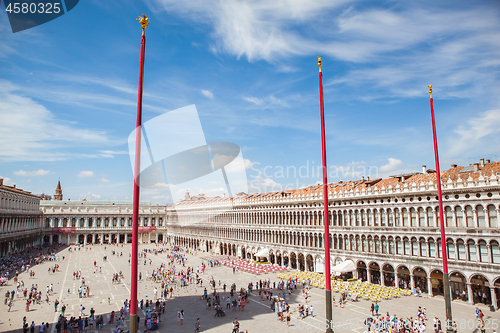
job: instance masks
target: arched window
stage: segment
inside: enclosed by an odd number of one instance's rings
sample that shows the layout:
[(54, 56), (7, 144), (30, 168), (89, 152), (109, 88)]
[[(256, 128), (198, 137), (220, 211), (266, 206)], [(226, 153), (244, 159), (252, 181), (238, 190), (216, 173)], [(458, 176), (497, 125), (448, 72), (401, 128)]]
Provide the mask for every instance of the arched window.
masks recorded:
[(350, 212), (350, 226), (353, 226), (355, 222), (355, 218), (354, 213), (351, 209)]
[(394, 251), (394, 242), (393, 240), (389, 240), (389, 254), (395, 254)]
[(390, 208), (388, 211), (388, 226), (394, 226), (394, 214), (392, 210)]
[(466, 219), (467, 227), (471, 227), (470, 228), (474, 227), (474, 223), (473, 212), (472, 207), (468, 205), (465, 210), (466, 212)]
[(404, 246), (404, 255), (410, 255), (410, 240), (409, 242), (408, 238), (404, 238), (404, 242), (403, 240)]
[(411, 243), (412, 252), (412, 256), (418, 256), (419, 254), (419, 243), (418, 243), (416, 238), (412, 238)]
[(368, 239), (364, 238), (362, 240), (362, 251), (365, 252), (367, 251), (367, 240)]
[(426, 226), (425, 219), (424, 209), (421, 206), (419, 209), (418, 207), (419, 222), (419, 226), (422, 227)]
[(397, 226), (401, 226), (400, 217), (400, 213), (399, 209), (395, 209), (394, 211), (395, 225)]
[(477, 213), (478, 225), (480, 227), (487, 227), (485, 217), (485, 213), (482, 205), (478, 205), (476, 208)]
[(414, 208), (411, 208), (410, 211), (410, 219), (411, 225), (412, 227), (416, 227), (417, 225), (417, 216), (416, 212)]
[(424, 238), (420, 238), (419, 242), (420, 252), (420, 256), (425, 257), (427, 257), (427, 245)]
[(494, 228), (498, 227), (498, 221), (497, 212), (494, 205), (490, 205), (486, 208), (488, 208), (489, 222), (489, 227)]
[(367, 221), (368, 219), (367, 224), (368, 226), (372, 226), (373, 224), (373, 217), (372, 212), (373, 211), (369, 210), (367, 212)]
[(469, 256), (469, 261), (474, 261), (474, 263), (477, 259), (476, 252), (476, 246), (474, 241), (472, 240), (468, 240), (467, 244), (468, 248)]
[(387, 242), (384, 238), (382, 241), (382, 253), (387, 253)]
[(403, 248), (401, 239), (398, 237), (396, 240), (396, 253), (400, 255), (403, 254)]
[(356, 209), (355, 216), (356, 222), (356, 226), (360, 226), (361, 225), (360, 220), (360, 212), (357, 210)]
[(377, 209), (376, 208), (373, 212), (374, 216), (374, 226), (379, 226), (379, 213)]
[(478, 243), (479, 247), (479, 258), (481, 262), (489, 262), (489, 255), (486, 243), (484, 240), (480, 240)]
[(458, 207), (455, 207), (455, 212), (457, 224), (457, 227), (465, 227), (465, 225), (463, 217), (463, 212), (461, 207), (460, 206), (456, 206)]
[(448, 259), (455, 259), (455, 245), (452, 239), (448, 239), (447, 242), (447, 249)]
[(453, 223), (453, 212), (451, 208), (452, 207), (446, 206), (448, 207), (445, 207), (446, 225), (444, 226), (449, 227), (455, 227)]
[(379, 225), (383, 226), (386, 226), (386, 214), (385, 209), (382, 209), (380, 213), (381, 217), (381, 224)]
[(363, 210), (361, 212), (361, 224), (362, 226), (366, 226), (366, 212), (367, 211)]
[(457, 248), (458, 250), (457, 255), (457, 259), (460, 260), (465, 260), (466, 258), (466, 254), (465, 245), (463, 240), (459, 239), (456, 243), (457, 243)]
[(429, 257), (434, 258), (435, 258), (435, 249), (436, 251), (434, 239), (430, 238), (429, 240), (428, 238), (429, 250)]
[(492, 255), (492, 262), (495, 263), (500, 263), (500, 250), (499, 243), (496, 241), (494, 240), (490, 242), (490, 247)]
[(402, 214), (403, 226), (407, 226), (411, 225), (409, 223), (409, 217), (408, 210), (405, 208), (402, 209)]
[(428, 207), (427, 210), (428, 223), (427, 226), (431, 227), (435, 226), (433, 210), (431, 207)]
[(381, 252), (380, 245), (380, 241), (379, 239), (375, 239), (375, 253), (379, 253)]

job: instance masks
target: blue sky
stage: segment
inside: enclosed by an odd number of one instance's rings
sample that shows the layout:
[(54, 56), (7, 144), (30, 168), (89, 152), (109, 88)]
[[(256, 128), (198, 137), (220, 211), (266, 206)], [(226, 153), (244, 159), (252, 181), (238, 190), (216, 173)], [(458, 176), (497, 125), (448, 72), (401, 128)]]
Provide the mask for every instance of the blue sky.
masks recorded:
[[(207, 142), (221, 141), (237, 143), (242, 149), (251, 193), (312, 185), (321, 179), (316, 168), (321, 162), (317, 56), (322, 54), (330, 181), (358, 179), (362, 176), (385, 177), (403, 172), (420, 172), (422, 164), (434, 169), (428, 86), (433, 84), (442, 169), (452, 164), (467, 165), (483, 157), (498, 161), (500, 153), (500, 4), (496, 1), (361, 1), (184, 1), (154, 0), (138, 1), (86, 0), (55, 21), (15, 34), (11, 32), (3, 4), (0, 14), (0, 175), (5, 181), (32, 192), (53, 194), (57, 181), (61, 180), (65, 199), (131, 200), (133, 175), (128, 154), (127, 138), (135, 126), (140, 39), (141, 29), (135, 18), (144, 12), (151, 19), (147, 34), (143, 116), (144, 122), (169, 111), (196, 104)], [(161, 204), (169, 201), (165, 192), (159, 189), (143, 190), (141, 199)], [(191, 194), (221, 195), (221, 186), (204, 184), (190, 189)], [(187, 189), (180, 186), (174, 190), (182, 192)]]

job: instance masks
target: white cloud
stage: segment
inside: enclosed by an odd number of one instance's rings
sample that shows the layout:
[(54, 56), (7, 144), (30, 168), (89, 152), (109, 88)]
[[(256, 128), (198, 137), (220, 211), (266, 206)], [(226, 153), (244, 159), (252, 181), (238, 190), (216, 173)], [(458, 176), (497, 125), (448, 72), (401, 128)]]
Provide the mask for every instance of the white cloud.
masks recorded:
[(206, 97), (210, 99), (213, 99), (214, 97), (214, 95), (211, 91), (207, 90), (201, 90), (202, 94)]
[(466, 120), (465, 125), (461, 125), (453, 131), (457, 134), (450, 139), (450, 155), (464, 156), (465, 153), (472, 150), (476, 153), (493, 152), (498, 152), (498, 148), (500, 144), (498, 136), (494, 134), (500, 133), (500, 109), (494, 109), (482, 113), (475, 117), (470, 118)]
[(92, 171), (81, 171), (78, 175), (79, 178), (85, 178), (94, 177), (94, 172)]
[(283, 190), (283, 186), (272, 179), (270, 178), (266, 178), (259, 175), (250, 181), (249, 180), (249, 185), (248, 187), (250, 192), (253, 193), (263, 193)]
[(401, 160), (393, 158), (389, 158), (388, 161), (389, 163), (385, 165), (381, 166), (379, 170), (382, 172), (387, 172), (392, 171), (398, 168), (403, 163)]
[(13, 161), (48, 161), (63, 160), (72, 157), (96, 157), (96, 155), (69, 152), (69, 147), (73, 147), (84, 143), (88, 146), (93, 145), (105, 145), (111, 143), (105, 132), (82, 128), (73, 124), (64, 123), (58, 119), (44, 106), (27, 97), (17, 93), (18, 87), (6, 80), (0, 80), (0, 126), (0, 155), (4, 160)]
[(11, 186), (15, 184), (12, 180), (12, 179), (8, 177), (4, 177), (0, 175), (0, 179), (3, 179), (3, 184), (6, 185)]
[(52, 171), (48, 170), (38, 169), (40, 170), (30, 171), (23, 171), (25, 170), (14, 171), (13, 173), (18, 176), (30, 177), (33, 176), (44, 176), (50, 174), (51, 172)]
[(110, 180), (109, 180), (104, 177), (99, 180), (99, 181), (103, 183), (110, 183)]

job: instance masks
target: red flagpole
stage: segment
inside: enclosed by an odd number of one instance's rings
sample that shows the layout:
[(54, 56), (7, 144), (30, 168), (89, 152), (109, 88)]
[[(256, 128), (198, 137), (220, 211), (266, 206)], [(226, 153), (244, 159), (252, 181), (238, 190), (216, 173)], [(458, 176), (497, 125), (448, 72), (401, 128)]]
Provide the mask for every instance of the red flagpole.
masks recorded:
[(446, 217), (444, 216), (444, 212), (442, 198), (441, 178), (440, 171), (439, 162), (438, 147), (434, 112), (432, 92), (432, 85), (429, 85), (430, 101), (433, 136), (435, 158), (437, 187), (438, 191), (439, 208), (441, 239), (442, 258), (443, 268), (443, 282), (445, 305), (447, 333), (453, 332), (452, 323), (452, 314), (451, 305), (450, 288), (448, 268), (445, 228)]
[(332, 307), (331, 280), (330, 267), (330, 251), (329, 228), (328, 194), (327, 175), (326, 148), (325, 127), (323, 93), (322, 76), (321, 65), (322, 67), (321, 57), (318, 57), (319, 77), (320, 106), (321, 128), (322, 150), (323, 189), (324, 203), (324, 226), (325, 262), (325, 284), (326, 318), (326, 332), (329, 333), (333, 332)]
[(137, 333), (138, 327), (137, 303), (138, 265), (138, 229), (139, 207), (140, 187), (139, 189), (140, 173), (140, 158), (141, 144), (142, 122), (142, 108), (143, 86), (144, 65), (146, 37), (145, 36), (145, 29), (149, 23), (147, 18), (144, 14), (140, 21), (143, 30), (141, 40), (140, 65), (137, 110), (136, 132), (135, 151), (134, 181), (133, 202), (133, 211), (131, 267), (131, 285), (130, 308), (130, 333)]

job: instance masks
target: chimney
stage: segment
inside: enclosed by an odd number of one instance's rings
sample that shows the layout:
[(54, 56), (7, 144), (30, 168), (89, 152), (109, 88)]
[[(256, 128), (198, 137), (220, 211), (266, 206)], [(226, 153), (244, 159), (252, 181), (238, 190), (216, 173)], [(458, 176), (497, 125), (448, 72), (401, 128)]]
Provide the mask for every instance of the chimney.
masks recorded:
[(364, 181), (365, 180), (363, 175), (362, 177), (362, 181)]
[(474, 165), (473, 163), (474, 170), (475, 172), (479, 170), (479, 165), (480, 164), (476, 163)]
[(491, 162), (489, 159), (486, 159), (485, 163), (488, 164)]
[(3, 184), (3, 180), (4, 179), (0, 178), (0, 186), (4, 185)]
[(16, 188), (16, 184), (15, 185), (14, 183), (13, 188)]
[(371, 180), (370, 179), (370, 177), (367, 177), (367, 181)]
[(424, 164), (422, 167), (422, 173), (425, 174), (426, 174), (426, 167)]
[(484, 167), (485, 163), (484, 164), (485, 160), (484, 159), (480, 159), (480, 164), (479, 162), (480, 167)]
[(457, 166), (457, 164), (451, 164), (451, 168), (456, 168)]

